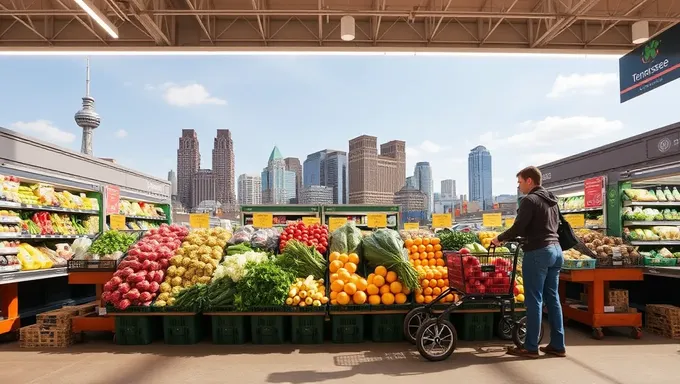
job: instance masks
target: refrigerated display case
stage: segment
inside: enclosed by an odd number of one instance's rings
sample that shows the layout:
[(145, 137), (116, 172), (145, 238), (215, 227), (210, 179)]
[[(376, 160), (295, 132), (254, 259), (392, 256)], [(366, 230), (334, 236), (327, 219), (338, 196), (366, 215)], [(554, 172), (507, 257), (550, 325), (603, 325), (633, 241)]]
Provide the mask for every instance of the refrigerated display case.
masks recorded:
[(558, 204), (562, 213), (574, 229), (579, 229), (606, 230), (607, 207), (604, 203), (605, 199), (606, 176), (596, 176), (585, 180), (558, 185), (552, 185), (546, 188), (558, 198)]

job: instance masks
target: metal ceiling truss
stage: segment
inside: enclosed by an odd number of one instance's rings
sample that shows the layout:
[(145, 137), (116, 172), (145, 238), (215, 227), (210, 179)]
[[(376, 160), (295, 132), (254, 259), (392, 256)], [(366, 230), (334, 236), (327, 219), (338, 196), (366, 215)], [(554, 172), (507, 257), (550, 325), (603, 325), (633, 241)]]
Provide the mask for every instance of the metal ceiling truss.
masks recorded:
[[(649, 20), (652, 34), (665, 30), (680, 21), (680, 0), (364, 0), (136, 0), (93, 0), (94, 4), (118, 27), (120, 39), (112, 39), (72, 0), (0, 0), (0, 50), (34, 50), (38, 49), (81, 50), (197, 50), (373, 50), (474, 51), (478, 50), (580, 52), (588, 50), (610, 53), (622, 53), (632, 49), (630, 25), (637, 20)], [(356, 19), (356, 38), (350, 42), (340, 40), (340, 17), (350, 15)]]

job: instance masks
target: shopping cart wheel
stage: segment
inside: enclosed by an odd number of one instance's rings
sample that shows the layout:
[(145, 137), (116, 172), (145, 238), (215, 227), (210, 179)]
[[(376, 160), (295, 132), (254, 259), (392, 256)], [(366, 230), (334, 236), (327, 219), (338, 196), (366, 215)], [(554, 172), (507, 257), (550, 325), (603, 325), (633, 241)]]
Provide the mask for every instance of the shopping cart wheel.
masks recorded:
[[(525, 315), (517, 322), (513, 328), (512, 339), (515, 345), (519, 348), (523, 348), (526, 338), (526, 325), (527, 319)], [(542, 323), (539, 332), (539, 337), (538, 344), (541, 344), (544, 334), (544, 327)]]
[(420, 326), (421, 326), (424, 321), (432, 317), (431, 311), (424, 306), (414, 308), (408, 312), (405, 318), (403, 325), (403, 331), (404, 335), (408, 341), (412, 344), (416, 344), (416, 335)]
[(497, 331), (498, 337), (504, 340), (512, 340), (513, 336), (513, 331), (515, 322), (510, 315), (502, 318), (499, 322), (497, 327)]
[(437, 318), (428, 318), (419, 328), (416, 337), (416, 343), (419, 353), (425, 358), (430, 361), (441, 361), (446, 359), (455, 351), (457, 340), (457, 336), (455, 328), (451, 322), (447, 320), (440, 320)]

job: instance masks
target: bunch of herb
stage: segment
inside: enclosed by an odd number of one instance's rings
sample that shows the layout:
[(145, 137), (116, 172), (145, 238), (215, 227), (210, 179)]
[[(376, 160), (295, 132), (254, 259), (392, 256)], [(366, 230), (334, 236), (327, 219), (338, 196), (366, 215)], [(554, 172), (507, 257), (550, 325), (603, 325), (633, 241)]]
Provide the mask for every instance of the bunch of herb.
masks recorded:
[(234, 298), (234, 304), (238, 310), (245, 311), (252, 307), (273, 306), (279, 306), (284, 305), (290, 286), (294, 281), (294, 276), (277, 265), (271, 262), (255, 263), (249, 262), (246, 266), (248, 273), (237, 283), (236, 290), (237, 293)]

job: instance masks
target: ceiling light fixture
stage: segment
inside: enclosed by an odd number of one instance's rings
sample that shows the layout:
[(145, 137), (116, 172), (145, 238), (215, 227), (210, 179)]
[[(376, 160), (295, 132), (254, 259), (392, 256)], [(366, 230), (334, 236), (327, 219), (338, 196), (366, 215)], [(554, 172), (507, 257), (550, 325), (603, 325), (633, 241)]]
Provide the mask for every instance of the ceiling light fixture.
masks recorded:
[(632, 38), (632, 43), (637, 44), (641, 44), (647, 41), (650, 37), (649, 32), (649, 21), (639, 21), (632, 24), (631, 28)]
[(117, 27), (106, 17), (102, 11), (92, 4), (90, 0), (74, 0), (93, 20), (109, 34), (112, 38), (117, 39), (119, 38), (118, 31)]
[(341, 18), (341, 23), (340, 27), (341, 31), (341, 39), (344, 41), (351, 41), (355, 39), (355, 20), (352, 16), (346, 15)]

